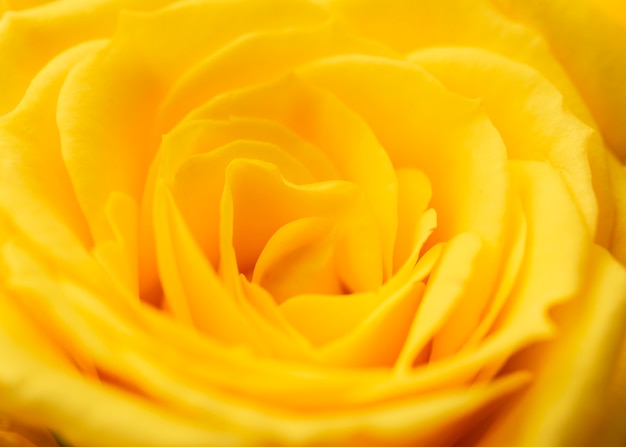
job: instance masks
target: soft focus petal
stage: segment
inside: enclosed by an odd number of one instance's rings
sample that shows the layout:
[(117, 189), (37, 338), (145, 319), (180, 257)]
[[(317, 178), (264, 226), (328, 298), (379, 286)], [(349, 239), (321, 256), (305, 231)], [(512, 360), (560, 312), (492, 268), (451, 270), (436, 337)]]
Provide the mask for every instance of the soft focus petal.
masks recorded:
[[(66, 225), (85, 245), (89, 245), (91, 239), (85, 227), (85, 221), (79, 210), (69, 179), (61, 158), (59, 136), (54, 116), (56, 108), (57, 97), (69, 71), (83, 59), (102, 47), (103, 42), (91, 42), (72, 49), (58, 56), (36, 76), (18, 106), (10, 113), (0, 117), (0, 160), (3, 177), (3, 186), (0, 192), (0, 201), (5, 209), (9, 210), (16, 220), (31, 232), (33, 225), (42, 220), (46, 223), (53, 221), (59, 221)], [(43, 233), (40, 237), (47, 238), (51, 235)], [(37, 129), (33, 128), (33, 122), (37, 122)]]
[(540, 33), (525, 24), (509, 19), (487, 0), (442, 0), (434, 2), (407, 0), (396, 0), (382, 5), (376, 0), (328, 0), (330, 10), (351, 25), (358, 34), (383, 43), (404, 54), (411, 53), (419, 49), (439, 46), (466, 47), (475, 47), (487, 50), (534, 67), (561, 91), (568, 105), (579, 119), (591, 126), (595, 125), (580, 94), (569, 78), (566, 72), (554, 58), (549, 46), (543, 39)]
[(0, 389), (4, 398), (0, 402), (0, 410), (25, 418), (42, 421), (61, 432), (70, 443), (95, 447), (109, 447), (113, 445), (124, 447), (168, 446), (177, 445), (195, 446), (218, 445), (241, 445), (241, 438), (202, 427), (167, 412), (128, 396), (123, 392), (83, 379), (75, 373), (56, 369), (36, 358), (1, 331), (0, 336), (0, 350), (3, 354), (3, 361), (0, 365)]
[(609, 246), (612, 254), (624, 265), (626, 265), (626, 166), (620, 164), (616, 157), (608, 156), (609, 172), (609, 176), (612, 188), (613, 198), (615, 205), (616, 212), (614, 225), (612, 231), (612, 238)]
[(59, 447), (55, 439), (49, 431), (45, 429), (39, 429), (18, 423), (0, 415), (0, 444), (4, 447)]
[(560, 0), (545, 1), (535, 0), (493, 0), (515, 19), (526, 22), (539, 29), (550, 45), (556, 58), (565, 68), (591, 111), (601, 130), (605, 141), (623, 161), (626, 157), (626, 128), (623, 124), (623, 118), (626, 114), (626, 85), (623, 81), (626, 77), (626, 30), (622, 25), (584, 1), (572, 2)]
[[(584, 291), (575, 299), (552, 313), (556, 321), (558, 337), (551, 342), (527, 350), (512, 361), (509, 367), (515, 369), (525, 368), (536, 372), (537, 380), (511, 411), (504, 414), (479, 446), (499, 446), (505, 444), (517, 446), (529, 446), (547, 445), (555, 447), (597, 445), (594, 434), (590, 432), (594, 422), (603, 417), (603, 412), (606, 408), (606, 396), (624, 335), (626, 315), (626, 270), (603, 249), (595, 247), (590, 258), (590, 273)], [(564, 370), (572, 373), (564, 375)]]
[[(509, 159), (545, 160), (551, 163), (567, 185), (579, 207), (591, 232), (595, 234), (598, 225), (610, 220), (604, 215), (598, 220), (598, 208), (592, 178), (599, 184), (606, 180), (606, 176), (595, 178), (590, 170), (588, 153), (592, 150), (604, 151), (599, 141), (592, 140), (592, 129), (582, 123), (565, 107), (562, 94), (531, 67), (483, 50), (472, 48), (447, 47), (422, 50), (412, 54), (409, 59), (418, 63), (434, 75), (447, 87), (456, 92), (472, 98), (481, 98), (483, 107), (504, 141)], [(600, 206), (608, 206), (611, 202), (606, 196)], [(604, 241), (609, 229), (602, 228)], [(501, 100), (506, 95), (506, 101)]]

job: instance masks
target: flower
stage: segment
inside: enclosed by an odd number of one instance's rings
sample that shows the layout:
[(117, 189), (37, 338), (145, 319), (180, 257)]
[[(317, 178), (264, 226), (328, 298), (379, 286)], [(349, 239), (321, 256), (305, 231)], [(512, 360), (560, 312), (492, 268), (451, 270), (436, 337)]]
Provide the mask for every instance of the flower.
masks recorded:
[(52, 2), (8, 0), (0, 24), (0, 152), (0, 412), (6, 415), (2, 442), (26, 443), (32, 427), (48, 430), (76, 447), (279, 445), (550, 446), (600, 445), (622, 447), (625, 441), (626, 335), (626, 13), (619, 2), (488, 0), (328, 0), (68, 0)]

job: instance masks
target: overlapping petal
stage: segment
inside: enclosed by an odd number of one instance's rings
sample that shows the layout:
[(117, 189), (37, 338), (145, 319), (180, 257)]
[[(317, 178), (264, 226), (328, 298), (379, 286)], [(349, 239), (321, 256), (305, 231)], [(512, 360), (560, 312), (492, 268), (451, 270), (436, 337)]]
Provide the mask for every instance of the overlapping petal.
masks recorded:
[[(623, 23), (619, 8), (608, 0), (579, 3), (565, 14), (562, 2), (442, 1), (435, 3), (395, 0), (382, 9), (373, 1), (202, 0), (162, 1), (69, 0), (57, 2), (4, 2), (0, 8), (0, 59), (9, 65), (0, 77), (8, 92), (0, 101), (0, 413), (50, 429), (77, 446), (218, 445), (585, 445), (601, 431), (603, 445), (618, 447), (622, 439), (624, 322), (626, 318), (626, 175), (623, 160)], [(582, 17), (590, 17), (589, 32), (578, 36)], [(27, 53), (42, 38), (50, 43)], [(562, 370), (577, 373), (563, 380)]]

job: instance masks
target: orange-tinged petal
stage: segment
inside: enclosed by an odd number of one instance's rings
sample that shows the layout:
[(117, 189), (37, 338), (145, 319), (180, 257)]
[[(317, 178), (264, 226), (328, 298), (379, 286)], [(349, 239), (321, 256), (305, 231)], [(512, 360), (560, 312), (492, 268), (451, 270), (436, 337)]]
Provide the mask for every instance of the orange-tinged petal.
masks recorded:
[(354, 212), (349, 214), (344, 221), (339, 224), (335, 246), (335, 267), (346, 289), (355, 292), (362, 292), (379, 288), (390, 274), (391, 267), (389, 257), (385, 257), (383, 238), (375, 221), (367, 210), (362, 210), (368, 206), (362, 204), (362, 199), (360, 207), (357, 201)]
[(272, 296), (278, 304), (294, 296), (303, 294), (314, 293), (333, 295), (342, 293), (342, 285), (336, 272), (333, 260), (334, 252), (332, 232), (334, 226), (331, 220), (318, 217), (307, 217), (289, 222), (275, 232), (267, 242), (255, 265), (252, 277), (252, 281), (263, 286)]
[(184, 170), (190, 171), (194, 170), (205, 175), (213, 172), (225, 171), (225, 167), (233, 160), (240, 159), (260, 160), (274, 165), (288, 181), (297, 184), (314, 183), (315, 178), (304, 163), (294, 157), (286, 150), (271, 143), (241, 138), (232, 142), (208, 152), (193, 155), (186, 160), (177, 173), (177, 180), (181, 177)]
[[(330, 182), (306, 185), (299, 187), (286, 181), (274, 166), (265, 162), (249, 160), (235, 160), (227, 168), (226, 181), (220, 203), (220, 258), (219, 273), (227, 289), (237, 302), (260, 340), (266, 340), (268, 353), (282, 358), (299, 360), (310, 357), (309, 344), (303, 341), (295, 332), (274, 326), (271, 322), (277, 315), (271, 316), (269, 320), (258, 314), (246, 297), (241, 266), (241, 248), (247, 249), (248, 245), (237, 245), (236, 236), (267, 238), (271, 228), (280, 228), (282, 219), (288, 222), (295, 219), (288, 214), (296, 212), (295, 220), (313, 210), (313, 215), (338, 212), (333, 204), (333, 195), (329, 186), (349, 195), (351, 185), (344, 182)], [(261, 234), (256, 235), (251, 232), (236, 233), (243, 226), (251, 226)], [(262, 199), (269, 190), (269, 197), (276, 197), (276, 202), (264, 205)], [(345, 200), (345, 196), (338, 194), (339, 201)], [(250, 216), (246, 214), (250, 210), (257, 214)], [(261, 196), (254, 197), (261, 191)], [(249, 206), (242, 206), (242, 201)], [(296, 214), (305, 212), (300, 217)], [(297, 202), (298, 206), (290, 205)]]
[(59, 447), (55, 439), (49, 431), (45, 429), (33, 427), (19, 423), (7, 417), (0, 415), (0, 444), (4, 447)]
[(138, 208), (133, 199), (121, 193), (113, 192), (110, 197), (104, 210), (114, 238), (110, 240), (100, 242), (93, 248), (93, 255), (100, 263), (119, 286), (125, 288), (137, 297), (138, 292), (137, 269), (137, 258)]
[(366, 293), (355, 293), (348, 295), (332, 294), (303, 294), (292, 298), (281, 305), (280, 309), (290, 323), (316, 345), (324, 345), (335, 339), (344, 335), (356, 326), (368, 315), (372, 312), (381, 299), (373, 292)]
[(297, 185), (288, 181), (275, 166), (260, 160), (234, 160), (228, 167), (234, 203), (233, 240), (240, 272), (251, 272), (262, 250), (274, 232), (288, 222), (305, 217), (325, 217), (339, 220), (345, 212), (349, 212), (358, 191), (353, 183), (339, 180)]
[(609, 447), (623, 447), (626, 443), (626, 426), (623, 422), (626, 417), (626, 337), (625, 335), (619, 355), (615, 364), (613, 377), (611, 381), (611, 385), (606, 395), (607, 403), (604, 407), (604, 414), (600, 416), (600, 420), (592, 437), (597, 444)]
[[(194, 235), (215, 266), (217, 265), (218, 251), (219, 202), (224, 185), (226, 174), (226, 169), (233, 160), (260, 160), (274, 165), (285, 179), (295, 184), (303, 184), (310, 183), (315, 180), (305, 164), (291, 156), (288, 152), (270, 143), (241, 139), (204, 153), (194, 155), (188, 158), (177, 172), (171, 186), (173, 195)], [(180, 138), (167, 143), (173, 145), (180, 144)]]
[[(385, 150), (363, 120), (330, 95), (309, 86), (295, 76), (288, 76), (271, 83), (247, 89), (237, 90), (231, 94), (219, 97), (192, 114), (193, 118), (205, 117), (223, 119), (231, 115), (275, 120), (295, 131), (318, 147), (334, 164), (341, 177), (358, 186), (379, 229), (383, 264), (380, 268), (386, 280), (390, 275), (397, 220), (397, 183), (393, 167)], [(355, 163), (355, 158), (361, 162)]]
[(7, 335), (15, 340), (20, 340), (21, 344), (31, 350), (37, 357), (60, 367), (67, 367), (71, 366), (70, 359), (66, 356), (65, 349), (57, 345), (55, 336), (43, 326), (39, 325), (29, 317), (29, 312), (24, 310), (29, 306), (20, 305), (14, 301), (14, 297), (9, 293), (3, 291), (0, 295), (0, 319), (2, 330)]
[[(139, 180), (145, 175), (160, 136), (151, 134), (153, 117), (164, 86), (199, 57), (219, 49), (219, 45), (237, 37), (239, 33), (278, 26), (287, 23), (317, 23), (322, 16), (319, 8), (304, 2), (294, 7), (293, 2), (276, 2), (283, 7), (280, 16), (270, 13), (276, 5), (270, 5), (266, 2), (257, 2), (255, 7), (241, 8), (232, 2), (184, 2), (151, 14), (125, 14), (110, 47), (74, 72), (64, 88), (60, 100), (58, 117), (63, 144), (64, 157), (79, 199), (96, 239), (107, 236), (106, 225), (103, 221), (102, 210), (110, 191), (119, 190), (137, 199), (143, 187)], [(209, 17), (219, 23), (228, 23), (234, 14), (240, 18), (228, 27), (209, 26), (205, 19)], [(174, 34), (181, 40), (178, 45), (170, 36), (164, 40), (162, 30), (173, 27), (181, 31)], [(76, 116), (88, 116), (93, 116), (91, 120), (75, 120)], [(246, 19), (240, 17), (242, 10), (251, 16)], [(112, 148), (117, 152), (111, 156)]]
[(258, 338), (254, 336), (248, 323), (243, 317), (236, 303), (220, 282), (217, 274), (206, 261), (186, 229), (169, 193), (164, 186), (160, 186), (155, 207), (155, 221), (160, 273), (166, 296), (175, 317), (194, 324), (201, 330), (211, 336), (229, 343), (246, 343), (253, 347), (258, 345)]
[[(180, 126), (165, 137), (161, 149), (162, 157), (157, 161), (158, 165), (153, 169), (171, 185), (172, 193), (180, 210), (195, 238), (213, 265), (217, 266), (219, 258), (218, 236), (219, 206), (226, 165), (233, 159), (234, 155), (226, 156), (228, 151), (232, 154), (233, 145), (241, 147), (241, 140), (263, 142), (274, 147), (280, 147), (284, 154), (274, 154), (273, 159), (282, 159), (292, 165), (295, 158), (319, 181), (338, 179), (339, 175), (327, 157), (311, 144), (298, 137), (293, 131), (270, 121), (231, 118), (227, 121), (190, 121)], [(149, 247), (144, 249), (146, 258), (150, 258)], [(152, 217), (144, 217), (144, 222), (150, 222)], [(295, 181), (300, 175), (291, 178)], [(217, 153), (211, 153), (218, 148)]]

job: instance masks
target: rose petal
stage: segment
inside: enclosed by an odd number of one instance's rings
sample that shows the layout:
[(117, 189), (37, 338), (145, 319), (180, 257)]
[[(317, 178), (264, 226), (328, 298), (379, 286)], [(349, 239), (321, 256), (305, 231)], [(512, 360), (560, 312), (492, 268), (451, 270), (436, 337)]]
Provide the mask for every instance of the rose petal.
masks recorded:
[[(3, 186), (0, 190), (0, 201), (3, 208), (8, 210), (15, 222), (33, 236), (41, 240), (52, 251), (66, 255), (70, 247), (80, 242), (89, 247), (91, 241), (60, 155), (60, 146), (54, 118), (58, 93), (69, 71), (80, 61), (101, 47), (103, 42), (90, 42), (72, 49), (58, 56), (35, 77), (19, 105), (10, 113), (0, 118), (0, 164), (3, 174)], [(53, 229), (60, 225), (66, 226), (69, 230)], [(37, 131), (33, 131), (32, 122), (38, 122)]]
[[(474, 98), (480, 98), (487, 114), (498, 130), (506, 146), (509, 159), (548, 160), (563, 178), (584, 215), (590, 231), (595, 234), (598, 223), (598, 206), (592, 184), (592, 177), (588, 163), (592, 129), (582, 123), (565, 108), (562, 95), (538, 73), (528, 66), (480, 49), (455, 47), (427, 49), (411, 54), (408, 59), (418, 63), (425, 68), (447, 87), (460, 94)], [(502, 99), (505, 94), (507, 99)]]
[(609, 168), (609, 174), (616, 211), (614, 224), (611, 241), (609, 246), (611, 252), (619, 262), (626, 266), (626, 166), (620, 164), (615, 157), (609, 156), (608, 160)]
[(442, 46), (457, 46), (482, 48), (534, 67), (562, 92), (568, 106), (586, 124), (595, 128), (595, 124), (581, 96), (565, 71), (555, 59), (548, 44), (543, 40), (540, 33), (516, 20), (509, 19), (488, 0), (445, 0), (434, 2), (418, 2), (411, 0), (396, 0), (392, 3), (383, 6), (376, 0), (330, 0), (329, 5), (333, 13), (347, 22), (358, 34), (386, 44), (402, 53), (407, 54), (423, 48)]
[[(4, 361), (0, 363), (0, 389), (4, 398), (0, 402), (0, 409), (11, 414), (18, 414), (46, 422), (59, 431), (71, 444), (104, 447), (115, 445), (127, 447), (143, 447), (148, 443), (152, 446), (170, 446), (180, 443), (187, 446), (224, 445), (241, 445), (243, 434), (236, 436), (205, 428), (129, 396), (126, 393), (88, 381), (74, 373), (56, 369), (34, 357), (23, 347), (17, 345), (15, 339), (7, 338), (6, 333), (0, 330), (0, 348)], [(66, 393), (68, 389), (74, 390), (71, 394)]]
[(495, 248), (502, 233), (507, 189), (506, 157), (505, 148), (497, 132), (481, 109), (478, 102), (463, 98), (448, 91), (426, 72), (413, 64), (368, 56), (349, 55), (318, 61), (300, 70), (304, 78), (333, 94), (360, 116), (369, 125), (396, 167), (408, 166), (423, 170), (432, 184), (433, 198), (431, 206), (437, 210), (439, 221), (437, 236), (444, 241), (463, 231), (475, 231)]
[[(559, 447), (595, 444), (595, 440), (589, 437), (594, 421), (601, 417), (606, 404), (606, 395), (619, 349), (624, 336), (626, 315), (626, 270), (603, 249), (594, 246), (589, 262), (590, 272), (585, 288), (579, 296), (556, 313), (558, 337), (550, 343), (531, 350), (513, 361), (512, 368), (526, 368), (537, 372), (537, 380), (519, 402), (515, 403), (511, 411), (504, 413), (479, 446), (498, 446), (505, 442), (514, 446), (547, 445)], [(576, 373), (564, 375), (564, 371)]]
[(333, 261), (334, 249), (332, 233), (334, 226), (330, 219), (318, 217), (308, 217), (289, 222), (276, 231), (267, 242), (255, 265), (252, 278), (253, 283), (259, 284), (270, 293), (276, 302), (281, 303), (297, 295), (315, 293), (326, 295), (340, 295), (343, 289)]
[(432, 190), (430, 182), (424, 173), (414, 168), (407, 167), (398, 169), (396, 171), (398, 182), (398, 224), (397, 237), (394, 252), (394, 272), (395, 274), (408, 259), (418, 243), (420, 235), (416, 230), (418, 227), (420, 219), (430, 201), (432, 194)]
[(586, 2), (578, 2), (575, 6), (566, 1), (558, 0), (548, 2), (538, 1), (496, 0), (493, 1), (517, 20), (525, 21), (540, 30), (550, 44), (556, 58), (565, 68), (591, 111), (601, 130), (606, 142), (623, 161), (626, 157), (626, 128), (623, 124), (623, 118), (626, 114), (626, 87), (624, 83), (626, 76), (626, 35), (622, 26)]
[[(379, 229), (382, 249), (382, 265), (378, 270), (382, 271), (384, 280), (390, 276), (397, 217), (397, 183), (392, 165), (384, 149), (363, 121), (334, 98), (308, 86), (296, 77), (292, 76), (259, 87), (239, 90), (235, 93), (219, 97), (191, 115), (195, 118), (207, 117), (222, 119), (230, 115), (271, 119), (275, 120), (295, 131), (314, 144), (332, 161), (342, 178), (355, 183), (362, 193)], [(355, 157), (359, 159), (360, 163), (354, 163)], [(372, 269), (372, 274), (379, 275)]]
[(168, 129), (184, 116), (220, 93), (245, 86), (269, 81), (306, 62), (327, 56), (343, 53), (363, 53), (389, 56), (390, 52), (373, 42), (358, 39), (348, 33), (333, 21), (327, 21), (314, 27), (302, 27), (263, 31), (246, 34), (212, 54), (179, 78), (169, 92), (160, 108), (158, 120), (160, 128)]
[(412, 366), (416, 356), (423, 350), (429, 340), (441, 326), (450, 313), (452, 308), (461, 300), (468, 299), (474, 288), (468, 286), (468, 282), (473, 273), (473, 265), (482, 246), (482, 241), (476, 235), (469, 233), (463, 233), (450, 241), (445, 247), (438, 265), (429, 279), (423, 301), (418, 310), (405, 345), (395, 366), (397, 371), (404, 372)]
[(451, 352), (458, 348), (480, 319), (483, 310), (489, 303), (498, 265), (507, 213), (508, 176), (505, 165), (505, 148), (497, 132), (477, 102), (452, 94), (422, 69), (413, 64), (374, 57), (351, 55), (320, 60), (300, 70), (305, 79), (331, 92), (344, 102), (368, 123), (389, 154), (396, 168), (408, 166), (422, 170), (431, 181), (433, 194), (432, 206), (437, 210), (439, 225), (429, 243), (446, 241), (463, 232), (474, 232), (486, 242), (483, 258), (477, 265), (479, 281), (474, 281), (473, 300), (462, 301), (454, 317), (455, 336), (449, 338), (444, 351)]
[[(100, 39), (110, 36), (116, 25), (121, 0), (111, 1), (107, 0), (33, 1), (18, 1), (8, 0), (3, 2), (10, 11), (2, 15), (2, 24), (0, 28), (0, 60), (12, 62), (3, 65), (0, 75), (0, 83), (4, 88), (0, 100), (0, 114), (6, 113), (18, 103), (35, 75), (39, 71), (55, 56), (73, 47), (94, 39)], [(156, 8), (172, 0), (134, 0), (124, 2), (126, 7), (137, 9)]]

